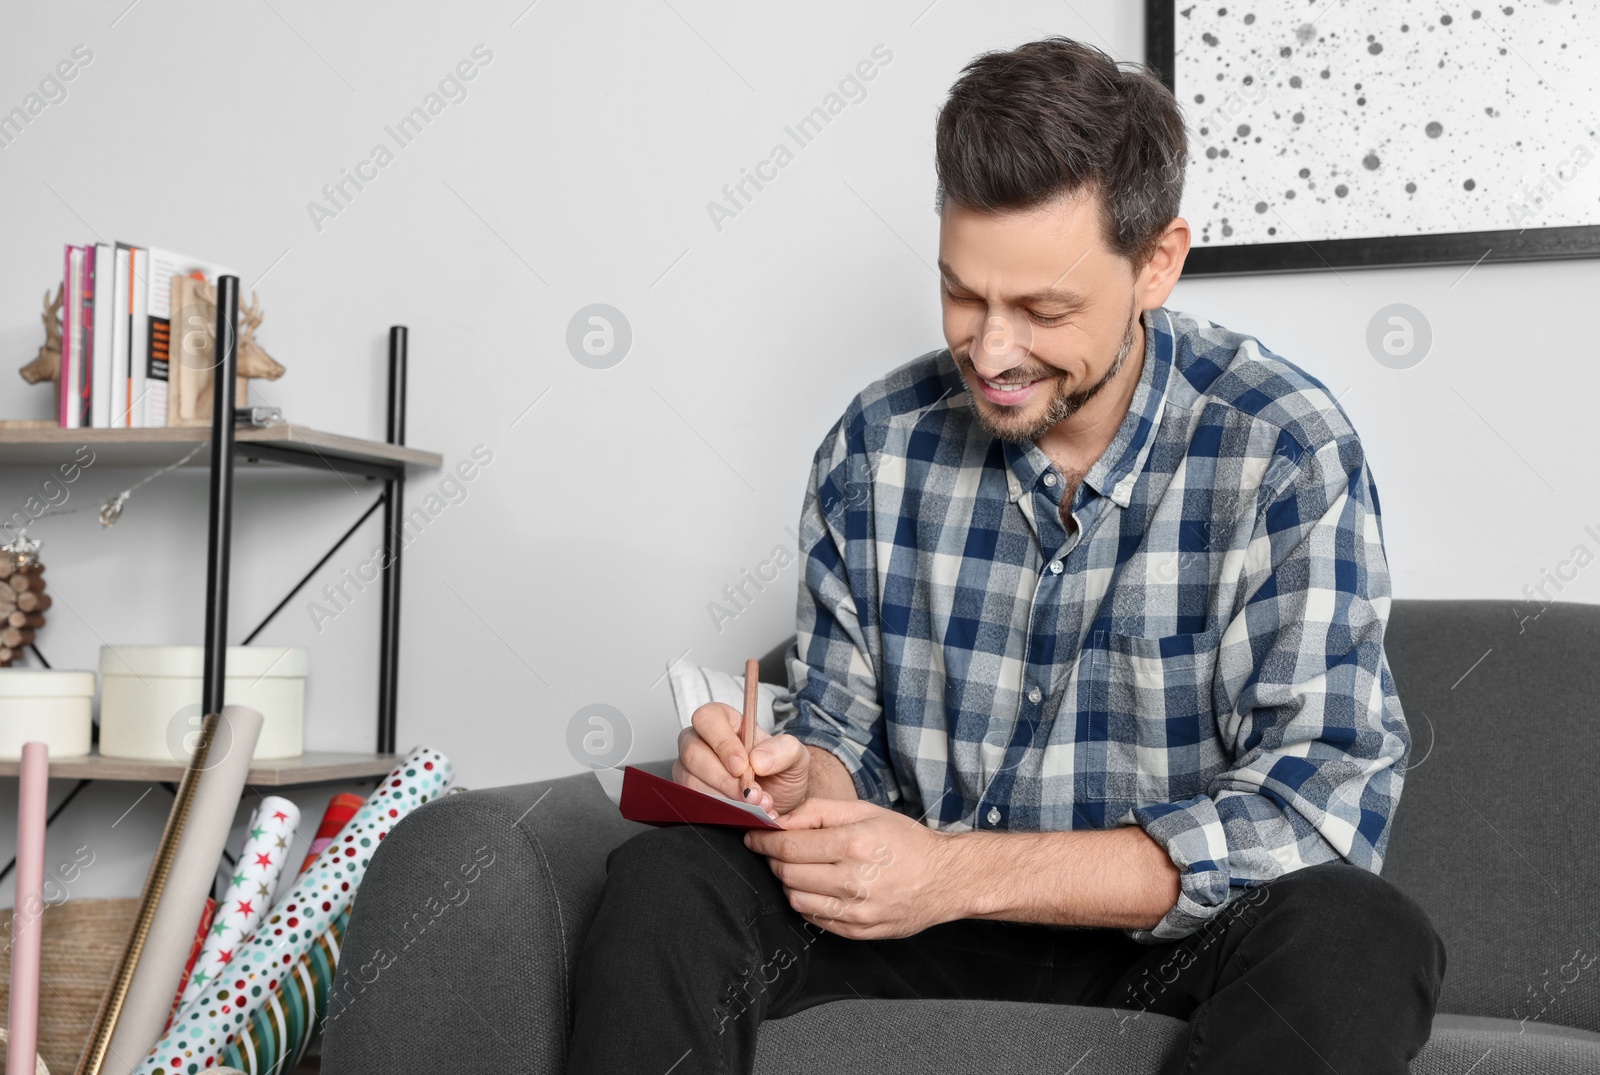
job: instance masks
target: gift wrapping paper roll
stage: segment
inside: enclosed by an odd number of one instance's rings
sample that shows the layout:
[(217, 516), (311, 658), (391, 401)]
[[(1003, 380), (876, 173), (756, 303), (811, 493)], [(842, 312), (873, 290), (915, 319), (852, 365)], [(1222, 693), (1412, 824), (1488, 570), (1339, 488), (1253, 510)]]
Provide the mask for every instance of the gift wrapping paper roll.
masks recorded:
[(163, 1035), (179, 1009), (181, 996), (189, 981), (210, 932), (216, 908), (216, 901), (208, 897), (201, 915), (179, 985), (179, 995), (175, 996), (162, 1031)]
[(348, 907), (297, 963), (292, 974), (282, 979), (265, 1004), (252, 1016), (247, 1030), (239, 1035), (224, 1051), (221, 1063), (253, 1075), (276, 1075), (296, 1069), (327, 1013), (343, 937), (351, 914)]
[(260, 713), (245, 706), (224, 706), (204, 768), (194, 772), (195, 787), (158, 900), (100, 1070), (103, 1075), (127, 1075), (161, 1038), (191, 944), (195, 928), (209, 895), (248, 774), (252, 753), (263, 721)]
[(136, 1069), (139, 1075), (195, 1075), (215, 1065), (226, 1047), (248, 1028), (249, 1022), (295, 965), (349, 906), (374, 850), (403, 815), (442, 794), (453, 779), (453, 767), (441, 753), (419, 746), (399, 764), (307, 871), (275, 906), (252, 938), (235, 951), (227, 974), (182, 1009), (168, 1032)]
[(303, 874), (309, 868), (316, 857), (340, 832), (344, 826), (366, 801), (360, 796), (352, 793), (339, 793), (331, 798), (320, 822), (309, 851), (299, 869), (299, 873)]
[(48, 748), (43, 742), (29, 741), (21, 747), (18, 811), (15, 895), (11, 938), (12, 948), (7, 1054), (7, 1071), (25, 1073), (35, 1071), (42, 945), (43, 880), (47, 822)]
[(192, 974), (178, 1002), (180, 1010), (209, 985), (211, 981), (226, 971), (238, 947), (255, 932), (271, 906), (272, 894), (289, 859), (300, 816), (299, 808), (293, 802), (277, 796), (264, 797), (251, 819), (241, 853)]

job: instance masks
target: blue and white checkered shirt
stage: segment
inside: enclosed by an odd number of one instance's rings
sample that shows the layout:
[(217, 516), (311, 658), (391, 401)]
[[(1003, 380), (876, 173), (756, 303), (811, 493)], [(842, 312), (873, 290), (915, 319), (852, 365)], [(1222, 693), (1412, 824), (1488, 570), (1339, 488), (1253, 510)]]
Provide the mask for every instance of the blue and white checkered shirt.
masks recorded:
[(1136, 822), (1168, 852), (1182, 875), (1179, 901), (1154, 929), (1126, 931), (1138, 941), (1165, 941), (1191, 934), (1247, 887), (1334, 858), (1379, 871), (1411, 742), (1382, 646), (1391, 593), (1376, 489), (1358, 436), (1324, 385), (1249, 337), (1163, 307), (1143, 314), (1146, 350), (1139, 382), (1117, 435), (1081, 481), (1069, 506), (1078, 528), (1070, 537), (1059, 515), (1063, 476), (1041, 449), (997, 440), (976, 421), (967, 388), (947, 350), (928, 354), (893, 371), (858, 395), (819, 447), (802, 514), (798, 638), (788, 657), (791, 691), (775, 707), (780, 728), (839, 757), (852, 775), (858, 795), (946, 831), (1102, 829)]

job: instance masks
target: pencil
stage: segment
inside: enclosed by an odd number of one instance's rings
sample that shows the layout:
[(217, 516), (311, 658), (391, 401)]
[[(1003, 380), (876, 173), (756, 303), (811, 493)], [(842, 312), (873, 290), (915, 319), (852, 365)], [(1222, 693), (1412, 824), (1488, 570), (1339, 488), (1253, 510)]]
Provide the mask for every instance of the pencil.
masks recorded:
[(746, 762), (746, 769), (741, 787), (741, 797), (759, 799), (759, 789), (753, 769), (753, 759), (759, 680), (759, 668), (757, 659), (748, 659), (745, 668), (745, 690), (743, 716), (741, 724), (741, 736)]

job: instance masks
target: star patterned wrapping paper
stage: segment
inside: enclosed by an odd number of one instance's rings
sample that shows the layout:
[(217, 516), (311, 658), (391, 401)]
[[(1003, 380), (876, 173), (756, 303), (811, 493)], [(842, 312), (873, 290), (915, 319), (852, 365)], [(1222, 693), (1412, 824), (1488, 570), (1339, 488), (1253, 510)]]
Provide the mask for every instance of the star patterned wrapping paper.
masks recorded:
[(208, 935), (179, 1001), (180, 1010), (227, 971), (239, 946), (252, 935), (270, 908), (271, 896), (289, 860), (300, 819), (300, 810), (292, 801), (276, 796), (266, 796), (252, 815), (246, 838), (221, 904), (217, 906)]
[(253, 937), (235, 950), (227, 971), (182, 1008), (168, 1032), (135, 1070), (135, 1075), (196, 1075), (216, 1065), (228, 1045), (245, 1031), (255, 1013), (267, 1003), (278, 984), (349, 906), (376, 847), (406, 813), (444, 793), (453, 779), (453, 766), (441, 753), (418, 746), (389, 775), (329, 846), (274, 906)]

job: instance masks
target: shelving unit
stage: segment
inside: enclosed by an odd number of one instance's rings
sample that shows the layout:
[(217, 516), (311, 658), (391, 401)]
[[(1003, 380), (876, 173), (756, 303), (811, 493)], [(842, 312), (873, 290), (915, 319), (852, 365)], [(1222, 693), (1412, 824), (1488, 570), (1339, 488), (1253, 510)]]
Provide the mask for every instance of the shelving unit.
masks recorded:
[[(207, 644), (218, 643), (217, 653), (208, 652), (205, 664), (208, 676), (218, 665), (229, 584), (228, 558), (235, 464), (243, 461), (249, 468), (287, 466), (358, 476), (385, 483), (381, 495), (356, 525), (384, 506), (386, 544), (390, 553), (382, 573), (382, 621), (380, 629), (380, 675), (376, 741), (377, 752), (388, 755), (394, 751), (399, 621), (399, 579), (404, 482), (408, 468), (437, 469), (443, 464), (441, 454), (404, 446), (406, 353), (407, 329), (402, 325), (390, 329), (389, 382), (389, 442), (377, 442), (290, 424), (267, 427), (204, 427), (135, 429), (0, 428), (0, 467), (53, 466), (72, 460), (72, 449), (87, 445), (97, 467), (156, 467), (172, 463), (201, 442), (212, 440), (211, 526), (207, 565), (220, 568), (207, 586)], [(251, 640), (354, 532), (352, 526), (245, 641)], [(218, 444), (227, 439), (230, 451), (218, 460)], [(213, 700), (208, 681), (205, 697), (208, 711)], [(189, 466), (203, 467), (209, 464), (198, 456)]]
[[(442, 455), (405, 446), (407, 327), (390, 327), (386, 442), (377, 442), (288, 424), (266, 427), (234, 426), (233, 393), (238, 361), (238, 278), (224, 275), (217, 282), (217, 339), (212, 427), (143, 429), (0, 427), (0, 466), (52, 466), (71, 461), (71, 450), (85, 444), (94, 454), (93, 466), (156, 467), (173, 463), (200, 442), (210, 441), (209, 461), (190, 464), (210, 467), (202, 712), (215, 712), (223, 706), (235, 465), (321, 469), (383, 482), (380, 496), (243, 641), (249, 643), (381, 505), (386, 554), (380, 576), (382, 594), (376, 752), (371, 754), (314, 753), (252, 767), (248, 784), (281, 787), (368, 778), (386, 774), (394, 764), (400, 617), (400, 576), (405, 482), (408, 468), (440, 468)], [(79, 783), (51, 812), (49, 822), (92, 780), (146, 781), (171, 785), (183, 776), (185, 766), (91, 756), (50, 760), (50, 777), (78, 778)], [(0, 777), (17, 775), (20, 762), (0, 760)]]
[[(297, 757), (256, 762), (249, 771), (246, 784), (261, 787), (293, 787), (385, 776), (396, 762), (396, 755), (323, 752), (307, 752)], [(175, 762), (156, 762), (102, 757), (96, 753), (83, 757), (50, 759), (50, 777), (55, 778), (141, 782), (176, 782), (182, 778), (186, 767)], [(0, 777), (17, 777), (20, 772), (20, 760), (0, 760)]]
[[(49, 466), (72, 461), (64, 452), (85, 444), (95, 453), (95, 466), (156, 467), (169, 464), (212, 435), (208, 428), (123, 429), (6, 428), (0, 425), (0, 466)], [(327, 466), (347, 472), (383, 474), (396, 467), (438, 468), (443, 461), (439, 453), (319, 431), (292, 424), (269, 427), (238, 427), (235, 436), (235, 457), (247, 463), (272, 462), (318, 468)], [(187, 466), (197, 468), (208, 464), (197, 459)]]

